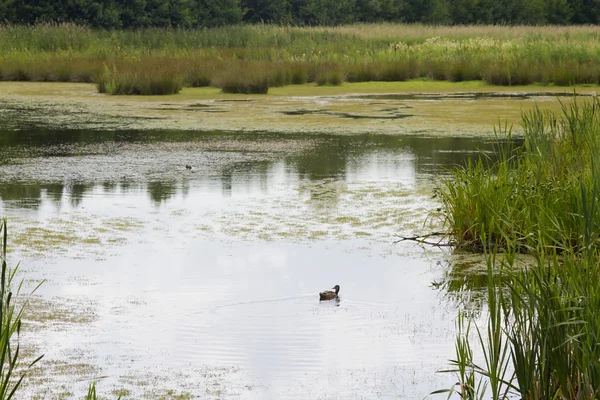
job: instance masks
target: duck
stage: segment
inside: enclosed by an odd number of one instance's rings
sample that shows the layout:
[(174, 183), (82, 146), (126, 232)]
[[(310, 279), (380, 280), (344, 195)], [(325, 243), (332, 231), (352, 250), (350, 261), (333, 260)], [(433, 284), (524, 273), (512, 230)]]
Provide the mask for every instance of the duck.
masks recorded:
[(332, 300), (338, 298), (338, 294), (340, 290), (340, 286), (338, 285), (333, 286), (334, 291), (330, 290), (327, 290), (319, 293), (320, 302), (321, 301), (326, 300)]

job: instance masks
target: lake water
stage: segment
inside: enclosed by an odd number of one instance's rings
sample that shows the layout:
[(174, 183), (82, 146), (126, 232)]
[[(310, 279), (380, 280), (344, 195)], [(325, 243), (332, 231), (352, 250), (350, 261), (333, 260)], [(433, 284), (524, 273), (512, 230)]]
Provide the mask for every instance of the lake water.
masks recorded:
[[(21, 274), (29, 287), (46, 280), (33, 297), (21, 339), (29, 357), (46, 354), (26, 382), (22, 393), (29, 398), (81, 398), (90, 382), (98, 381), (98, 391), (109, 399), (125, 393), (124, 398), (329, 399), (420, 399), (433, 390), (451, 387), (457, 377), (438, 373), (454, 355), (456, 300), (442, 288), (456, 260), (447, 250), (395, 242), (394, 233), (411, 234), (440, 229), (431, 214), (439, 205), (432, 191), (447, 169), (491, 148), (489, 140), (472, 138), (372, 135), (198, 133), (194, 132), (98, 132), (72, 131), (13, 131), (0, 133), (0, 214), (9, 217), (10, 263), (21, 262)], [(318, 292), (340, 284), (340, 300), (319, 303)]]

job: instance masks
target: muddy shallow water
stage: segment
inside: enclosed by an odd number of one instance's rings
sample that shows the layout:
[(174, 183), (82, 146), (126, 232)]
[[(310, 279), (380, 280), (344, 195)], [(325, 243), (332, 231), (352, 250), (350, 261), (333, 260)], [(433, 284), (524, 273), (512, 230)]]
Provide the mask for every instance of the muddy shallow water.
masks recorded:
[[(29, 357), (46, 354), (23, 389), (28, 398), (79, 398), (89, 383), (97, 380), (99, 391), (110, 397), (139, 398), (408, 398), (421, 398), (434, 389), (449, 387), (457, 378), (437, 373), (453, 355), (456, 300), (442, 288), (454, 258), (444, 250), (425, 249), (410, 243), (393, 243), (395, 231), (409, 234), (435, 228), (433, 188), (446, 169), (491, 148), (489, 140), (473, 138), (360, 135), (241, 134), (221, 132), (112, 131), (25, 131), (0, 133), (4, 157), (0, 169), (0, 214), (8, 216), (12, 263), (20, 260), (28, 285), (47, 279), (35, 296), (21, 336)], [(339, 301), (319, 302), (317, 293), (338, 283), (341, 287)]]
[[(271, 89), (268, 95), (240, 95), (224, 94), (213, 88), (186, 88), (180, 94), (168, 96), (112, 96), (98, 94), (94, 85), (70, 83), (0, 82), (0, 125), (7, 129), (47, 128), (62, 129), (127, 130), (185, 130), (200, 131), (223, 130), (240, 132), (372, 134), (423, 134), (441, 136), (491, 136), (498, 122), (514, 125), (517, 132), (521, 112), (533, 109), (536, 105), (560, 111), (561, 105), (558, 99), (565, 103), (572, 101), (573, 87), (505, 87), (484, 85), (480, 82), (410, 82), (373, 82), (345, 84), (337, 87), (306, 85), (296, 85)], [(594, 88), (579, 87), (580, 101), (589, 101)]]

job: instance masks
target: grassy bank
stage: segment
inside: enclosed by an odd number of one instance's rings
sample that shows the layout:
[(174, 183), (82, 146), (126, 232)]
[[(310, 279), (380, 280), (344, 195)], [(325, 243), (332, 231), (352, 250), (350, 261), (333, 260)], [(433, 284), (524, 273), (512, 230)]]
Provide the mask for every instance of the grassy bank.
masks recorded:
[(384, 81), (400, 81), (416, 78), (453, 81), (480, 80), (493, 84), (516, 85), (535, 83), (560, 85), (600, 84), (600, 27), (436, 27), (421, 25), (360, 25), (332, 28), (307, 28), (264, 26), (237, 26), (200, 30), (147, 29), (135, 31), (94, 31), (84, 27), (65, 24), (30, 27), (0, 26), (0, 80), (11, 80), (96, 82), (100, 91), (117, 94), (162, 94), (175, 93), (183, 86), (216, 86), (227, 92), (264, 93), (269, 87), (314, 82), (323, 85), (336, 85), (345, 82)]
[(478, 251), (482, 250), (482, 237), (487, 236), (488, 245), (498, 248), (526, 252), (536, 249), (542, 242), (547, 251), (562, 252), (566, 250), (580, 251), (599, 248), (600, 208), (598, 202), (600, 190), (600, 101), (595, 96), (592, 102), (583, 104), (577, 101), (563, 105), (562, 112), (558, 113), (535, 109), (524, 115), (522, 122), (524, 137), (522, 144), (516, 144), (510, 138), (509, 128), (498, 134), (506, 136), (507, 140), (498, 145), (499, 162), (490, 165), (484, 160), (474, 161), (454, 172), (453, 178), (439, 189), (447, 224), (451, 235), (458, 247)]

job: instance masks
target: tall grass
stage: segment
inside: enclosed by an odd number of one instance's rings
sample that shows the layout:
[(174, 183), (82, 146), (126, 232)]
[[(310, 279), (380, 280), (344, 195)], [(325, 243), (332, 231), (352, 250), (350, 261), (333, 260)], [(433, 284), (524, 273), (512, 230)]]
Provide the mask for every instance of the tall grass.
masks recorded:
[[(269, 86), (310, 82), (321, 84), (340, 84), (345, 81), (400, 81), (413, 78), (457, 81), (480, 80), (499, 85), (516, 85), (533, 83), (562, 85), (581, 84), (600, 84), (600, 27), (439, 27), (400, 24), (360, 25), (331, 28), (306, 28), (257, 25), (224, 27), (199, 30), (165, 29), (143, 29), (135, 31), (97, 31), (71, 24), (28, 26), (0, 25), (0, 80), (62, 81), (95, 81), (101, 89), (106, 82), (103, 66), (107, 65), (111, 71), (116, 68), (115, 80), (123, 81), (123, 89), (115, 93), (136, 93), (135, 87), (144, 89), (144, 94), (154, 94), (152, 86), (177, 88), (172, 82), (180, 82), (184, 86), (200, 86), (211, 85), (239, 90), (239, 81), (247, 78), (249, 87), (255, 87), (257, 77), (268, 77)], [(246, 71), (245, 77), (239, 77), (238, 70)], [(229, 75), (232, 85), (225, 84)]]
[[(471, 320), (459, 315), (459, 331), (456, 344), (456, 358), (451, 361), (451, 368), (441, 372), (451, 372), (457, 375), (459, 382), (455, 387), (436, 391), (432, 393), (457, 393), (462, 399), (476, 399), (487, 398), (488, 389), (493, 400), (516, 398), (527, 400), (556, 399), (575, 399), (590, 400), (600, 398), (600, 359), (598, 355), (600, 343), (600, 318), (597, 313), (600, 302), (600, 260), (598, 252), (580, 253), (568, 250), (559, 257), (556, 253), (549, 255), (544, 251), (538, 252), (535, 264), (530, 269), (518, 270), (514, 269), (514, 257), (509, 257), (499, 264), (492, 253), (488, 257), (488, 294), (487, 303), (489, 315), (486, 323), (480, 327)], [(508, 282), (505, 288), (497, 286), (497, 274), (504, 275), (504, 281)], [(475, 324), (477, 331), (474, 344), (470, 331)], [(474, 356), (474, 347), (484, 355), (478, 359)]]
[[(440, 190), (449, 229), (459, 247), (486, 252), (488, 265), (487, 304), (488, 317), (484, 325), (477, 325), (472, 318), (459, 316), (456, 356), (447, 372), (455, 372), (460, 382), (451, 388), (434, 392), (455, 394), (464, 399), (491, 398), (495, 400), (513, 398), (529, 400), (554, 399), (600, 399), (600, 317), (597, 312), (600, 305), (600, 248), (598, 238), (600, 223), (600, 101), (595, 97), (585, 104), (578, 100), (564, 104), (560, 114), (536, 109), (523, 115), (524, 138), (521, 144), (512, 141), (508, 127), (501, 129), (508, 137), (496, 148), (500, 161), (491, 165), (481, 159), (456, 170)], [(516, 254), (523, 251), (533, 254), (535, 261), (527, 268), (516, 268)], [(505, 254), (501, 261), (497, 261), (496, 254), (499, 250)], [(474, 325), (476, 330), (475, 344), (471, 333)]]
[(506, 140), (499, 146), (500, 160), (491, 166), (482, 158), (454, 171), (452, 179), (439, 188), (445, 217), (445, 222), (458, 246), (467, 249), (481, 251), (482, 236), (487, 233), (487, 244), (504, 249), (514, 246), (517, 251), (528, 252), (543, 242), (549, 252), (555, 249), (559, 253), (567, 249), (582, 251), (589, 248), (599, 249), (600, 210), (598, 199), (600, 187), (600, 102), (596, 96), (591, 101), (583, 102), (575, 98), (573, 102), (563, 104), (561, 113), (555, 113), (541, 110), (537, 108), (523, 116), (522, 122), (524, 137), (522, 144), (517, 145), (511, 139), (510, 128), (500, 129), (497, 134)]
[(155, 95), (174, 94), (179, 92), (183, 85), (183, 76), (177, 73), (176, 68), (160, 67), (153, 69), (151, 65), (145, 65), (141, 63), (135, 63), (135, 65), (127, 64), (124, 68), (113, 65), (111, 69), (105, 65), (102, 73), (97, 76), (96, 81), (97, 90), (101, 93), (107, 93), (115, 95)]
[(21, 281), (14, 290), (16, 272), (18, 271), (18, 266), (11, 269), (7, 265), (7, 245), (8, 239), (6, 218), (0, 221), (1, 242), (0, 247), (0, 260), (1, 264), (0, 279), (0, 400), (7, 400), (15, 398), (17, 391), (30, 368), (38, 362), (43, 356), (39, 357), (27, 365), (21, 365), (19, 336), (23, 314), (27, 305), (27, 300), (20, 305), (15, 305), (15, 297), (19, 295), (24, 281)]
[[(94, 382), (88, 387), (88, 391), (85, 397), (84, 396), (84, 400), (98, 400), (99, 398), (97, 394), (96, 387), (96, 383)], [(120, 396), (116, 399), (119, 400), (120, 400), (122, 396)]]
[[(43, 358), (43, 355), (37, 358), (27, 365), (21, 365), (20, 347), (19, 338), (22, 318), (28, 304), (28, 300), (22, 301), (20, 305), (15, 305), (15, 299), (21, 292), (23, 281), (20, 281), (14, 292), (13, 288), (19, 265), (9, 269), (7, 262), (8, 233), (7, 224), (7, 219), (0, 219), (0, 261), (1, 265), (0, 278), (0, 400), (8, 400), (19, 397), (18, 390), (30, 368)], [(95, 383), (91, 383), (88, 390), (85, 400), (97, 400)], [(42, 285), (43, 281), (32, 290), (31, 295)]]

